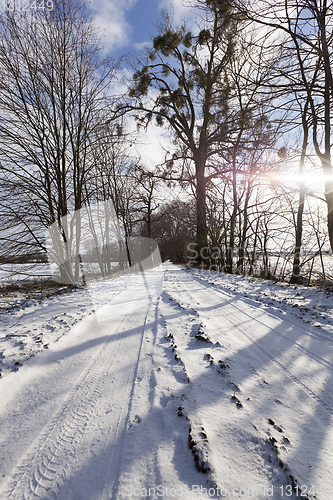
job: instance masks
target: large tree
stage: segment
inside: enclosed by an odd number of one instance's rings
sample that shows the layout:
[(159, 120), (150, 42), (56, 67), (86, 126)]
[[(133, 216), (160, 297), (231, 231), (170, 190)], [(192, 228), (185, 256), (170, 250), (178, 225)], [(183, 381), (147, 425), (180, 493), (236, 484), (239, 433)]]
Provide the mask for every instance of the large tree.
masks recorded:
[(225, 145), (232, 124), (228, 122), (228, 104), (230, 87), (227, 76), (227, 71), (233, 52), (238, 24), (233, 15), (232, 3), (222, 0), (199, 0), (196, 4), (199, 13), (197, 19), (196, 32), (187, 30), (185, 23), (177, 27), (173, 25), (171, 17), (165, 13), (159, 27), (159, 34), (153, 39), (153, 46), (148, 52), (146, 61), (134, 74), (130, 95), (133, 99), (123, 109), (137, 110), (137, 117), (147, 124), (154, 116), (158, 125), (167, 125), (175, 138), (176, 149), (167, 164), (170, 175), (178, 158), (182, 160), (186, 159), (194, 164), (194, 174), (192, 180), (195, 184), (197, 221), (196, 241), (198, 254), (202, 257), (203, 248), (207, 246), (206, 205), (206, 184), (211, 175), (217, 172), (218, 168), (211, 160)]

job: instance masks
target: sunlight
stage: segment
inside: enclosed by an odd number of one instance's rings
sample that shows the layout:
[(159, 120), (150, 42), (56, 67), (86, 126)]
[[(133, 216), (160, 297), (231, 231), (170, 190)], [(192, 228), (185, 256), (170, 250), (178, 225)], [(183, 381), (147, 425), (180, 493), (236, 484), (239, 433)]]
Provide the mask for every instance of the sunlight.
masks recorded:
[(333, 180), (333, 176), (324, 175), (321, 171), (317, 171), (305, 172), (302, 176), (296, 171), (269, 173), (263, 175), (271, 184), (279, 186), (287, 186), (293, 188), (296, 183), (298, 191), (301, 182), (304, 182), (305, 188), (310, 190), (312, 192), (323, 195), (324, 191), (325, 182)]

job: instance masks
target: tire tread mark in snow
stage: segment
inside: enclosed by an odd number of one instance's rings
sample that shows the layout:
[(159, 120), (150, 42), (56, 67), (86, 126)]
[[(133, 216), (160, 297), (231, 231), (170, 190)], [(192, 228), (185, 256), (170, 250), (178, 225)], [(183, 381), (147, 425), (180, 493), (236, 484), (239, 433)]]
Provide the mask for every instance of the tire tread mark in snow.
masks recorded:
[[(311, 389), (303, 382), (293, 374), (281, 363), (273, 356), (263, 348), (257, 344), (250, 335), (243, 330), (240, 326), (233, 323), (236, 329), (238, 329), (252, 344), (255, 347), (259, 350), (275, 364), (279, 366), (288, 376), (291, 380), (302, 388), (307, 394), (318, 402), (329, 414), (333, 415), (333, 407), (325, 401), (315, 392)], [(296, 345), (296, 347), (301, 347), (306, 353), (308, 355), (317, 361), (321, 360), (322, 364), (326, 364), (326, 366), (332, 366), (332, 364), (310, 352), (309, 350), (301, 346), (297, 343), (289, 339), (288, 340), (292, 343)], [(187, 276), (194, 281), (200, 280), (201, 284), (209, 291), (215, 295), (220, 295), (219, 290), (212, 290), (204, 283), (199, 278), (195, 279), (194, 277), (187, 275)], [(257, 321), (265, 325), (266, 327), (271, 328), (267, 325), (259, 320), (242, 311), (236, 306), (234, 304), (230, 304), (235, 308), (244, 314), (250, 317), (252, 320)], [(279, 332), (278, 332), (282, 337), (288, 338)], [(232, 322), (229, 316), (228, 320), (232, 323)], [(327, 394), (326, 396), (331, 400), (331, 399)]]
[(303, 388), (308, 395), (315, 399), (327, 412), (333, 415), (333, 408), (316, 393), (311, 389), (303, 382), (293, 374), (281, 363), (275, 358), (269, 354), (266, 350), (261, 347), (246, 333), (242, 329), (238, 327), (241, 332), (250, 340), (253, 345), (257, 348), (265, 355), (274, 363), (284, 370), (291, 379), (297, 384)]
[[(66, 474), (69, 458), (75, 456), (75, 449), (78, 445), (84, 432), (85, 424), (89, 419), (100, 392), (101, 387), (114, 360), (117, 356), (121, 345), (121, 340), (117, 342), (117, 347), (111, 342), (112, 335), (105, 341), (80, 378), (81, 380), (70, 392), (67, 401), (44, 434), (44, 438), (34, 451), (29, 452), (19, 468), (18, 472), (13, 477), (12, 482), (2, 498), (8, 500), (20, 499), (29, 500), (37, 498), (43, 498), (48, 500), (52, 497), (57, 498), (56, 491)], [(116, 327), (125, 319), (121, 318)]]
[[(101, 500), (105, 500), (116, 497), (118, 493), (120, 472), (121, 456), (118, 462), (117, 470), (115, 471), (111, 480), (112, 484), (107, 484), (109, 478), (114, 447), (118, 434), (124, 408), (125, 401), (129, 401), (127, 407), (127, 411), (122, 431), (120, 451), (121, 452), (123, 447), (124, 439), (130, 416), (135, 386), (135, 381), (137, 377), (139, 364), (143, 343), (146, 325), (152, 302), (151, 300), (145, 316), (137, 355), (133, 359), (130, 369), (128, 370), (128, 374), (126, 386), (127, 390), (129, 387), (129, 379), (132, 377), (133, 382), (129, 397), (127, 399), (127, 394), (122, 399), (121, 411), (117, 422), (110, 454), (108, 462), (108, 468), (104, 484)], [(107, 496), (107, 489), (112, 489), (112, 497)]]
[[(287, 341), (291, 344), (295, 345), (298, 349), (302, 350), (305, 354), (324, 366), (331, 369), (333, 368), (333, 363), (331, 363), (325, 359), (312, 352), (308, 349), (297, 342), (292, 340), (288, 337), (279, 331), (277, 329), (275, 332), (281, 336)], [(211, 290), (207, 284), (200, 277), (196, 277), (188, 276), (194, 281), (199, 280), (202, 285), (214, 295), (222, 295), (224, 294), (230, 296), (230, 295), (227, 291), (217, 289)], [(259, 319), (255, 318), (239, 308), (234, 304), (229, 304), (233, 307), (251, 319), (256, 321), (266, 327), (271, 329), (271, 327)], [(264, 312), (275, 319), (281, 319), (276, 316), (270, 312), (266, 311)], [(311, 332), (307, 332), (311, 335)]]

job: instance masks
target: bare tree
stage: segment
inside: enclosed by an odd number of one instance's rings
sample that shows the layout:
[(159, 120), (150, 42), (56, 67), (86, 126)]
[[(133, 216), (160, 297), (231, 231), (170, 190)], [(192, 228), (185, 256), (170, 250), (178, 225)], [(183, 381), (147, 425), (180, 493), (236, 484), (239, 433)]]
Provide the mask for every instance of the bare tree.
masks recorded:
[[(327, 223), (331, 249), (333, 250), (333, 172), (331, 158), (331, 108), (333, 96), (332, 59), (333, 15), (331, 6), (327, 0), (319, 2), (308, 0), (288, 0), (283, 2), (251, 1), (246, 3), (241, 0), (237, 3), (245, 15), (254, 22), (272, 29), (272, 32), (282, 34), (289, 49), (292, 48), (294, 53), (293, 68), (296, 72), (293, 77), (293, 88), (298, 94), (303, 96), (303, 102), (307, 101), (311, 117), (312, 139), (316, 153), (321, 162), (325, 183), (325, 197), (328, 211)], [(290, 73), (290, 63), (284, 74)], [(286, 93), (286, 88), (282, 85), (281, 91)], [(277, 83), (277, 89), (281, 85)]]
[(157, 177), (153, 171), (144, 167), (138, 162), (132, 169), (130, 173), (134, 184), (136, 204), (136, 221), (143, 224), (142, 235), (151, 238), (153, 229), (152, 226), (155, 220), (154, 214), (159, 208), (160, 204), (158, 200), (158, 194), (157, 196), (158, 187), (161, 181), (159, 177)]
[[(58, 220), (67, 255), (61, 270), (62, 277), (72, 282), (79, 278), (79, 259), (71, 254), (73, 246), (71, 241), (75, 233), (73, 226), (77, 225), (77, 243), (79, 243), (80, 222), (66, 217), (70, 210), (77, 213), (84, 200), (84, 187), (91, 165), (92, 144), (89, 138), (106, 114), (102, 111), (106, 107), (110, 80), (116, 65), (109, 59), (100, 59), (101, 43), (93, 26), (83, 11), (85, 7), (73, 0), (54, 1), (54, 7), (51, 11), (39, 9), (34, 13), (6, 12), (2, 18), (0, 46), (0, 70), (3, 78), (0, 93), (0, 179), (1, 189), (7, 189), (7, 195), (1, 203), (9, 224), (16, 229), (17, 236), (13, 243), (7, 240), (8, 252), (26, 251), (27, 246), (35, 246), (44, 250), (43, 234), (46, 227)], [(73, 277), (70, 262), (74, 258), (76, 263)], [(80, 250), (77, 244), (73, 254), (79, 256)]]

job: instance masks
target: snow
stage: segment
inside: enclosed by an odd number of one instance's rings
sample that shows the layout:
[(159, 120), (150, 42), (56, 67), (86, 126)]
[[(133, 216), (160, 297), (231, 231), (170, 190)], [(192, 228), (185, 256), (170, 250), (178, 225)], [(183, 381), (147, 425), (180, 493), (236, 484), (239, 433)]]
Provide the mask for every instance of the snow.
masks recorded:
[(55, 296), (35, 296), (24, 302), (19, 295), (1, 314), (2, 376), (0, 383), (1, 404), (0, 411), (0, 498), (4, 500), (30, 498), (72, 500), (156, 498), (258, 498), (308, 498), (327, 499), (333, 486), (331, 470), (333, 459), (333, 340), (332, 295), (331, 291), (200, 271), (167, 264), (144, 273), (127, 274), (74, 291), (64, 290)]
[(46, 292), (36, 287), (32, 290), (19, 289), (14, 292), (7, 292), (0, 294), (1, 307), (0, 322), (0, 340), (0, 376), (3, 377), (10, 373), (19, 369), (25, 361), (44, 349), (48, 348), (51, 343), (55, 342), (68, 333), (72, 327), (93, 310), (93, 308), (89, 294), (84, 290), (77, 290), (65, 287), (58, 289), (56, 294), (52, 289), (49, 299)]

